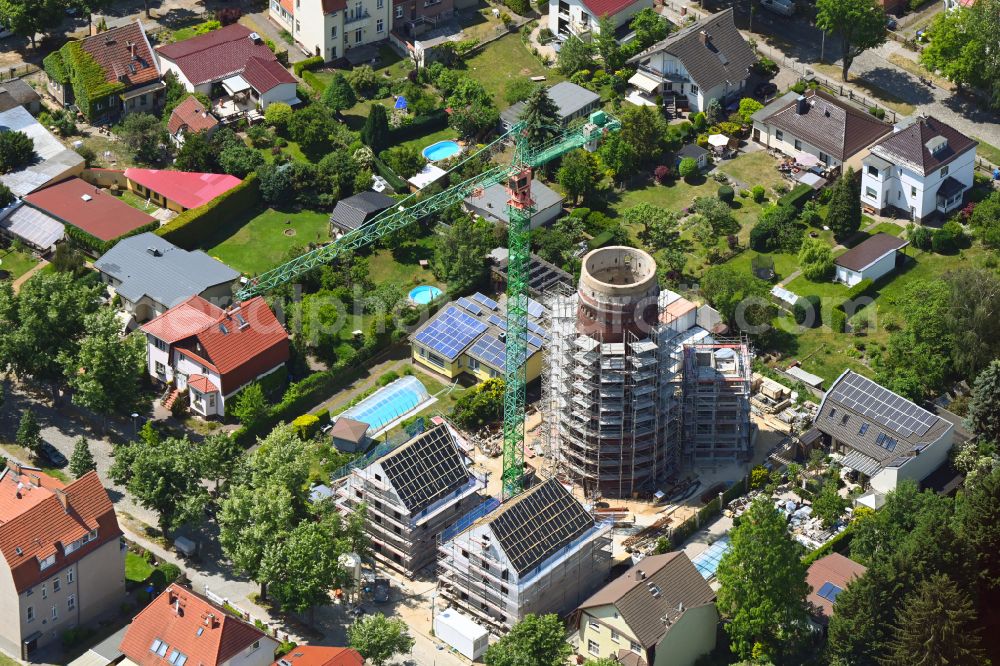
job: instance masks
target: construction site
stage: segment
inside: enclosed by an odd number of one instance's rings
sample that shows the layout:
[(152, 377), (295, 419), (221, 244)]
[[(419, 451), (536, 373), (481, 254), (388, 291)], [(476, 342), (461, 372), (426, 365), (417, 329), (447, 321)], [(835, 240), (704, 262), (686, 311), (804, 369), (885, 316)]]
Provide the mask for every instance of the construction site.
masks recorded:
[(597, 249), (584, 256), (577, 291), (548, 293), (551, 339), (545, 351), (541, 386), (545, 444), (562, 478), (581, 487), (587, 497), (630, 498), (650, 497), (684, 469), (703, 464), (722, 464), (747, 461), (752, 451), (750, 354), (747, 340), (723, 338), (717, 312), (658, 286), (656, 261), (641, 249), (620, 246)]

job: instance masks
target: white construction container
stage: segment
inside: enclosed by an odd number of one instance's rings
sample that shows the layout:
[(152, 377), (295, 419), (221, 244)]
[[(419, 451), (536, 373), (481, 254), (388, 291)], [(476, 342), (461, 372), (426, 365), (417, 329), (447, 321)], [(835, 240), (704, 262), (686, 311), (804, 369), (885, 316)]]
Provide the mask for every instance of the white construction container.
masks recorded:
[(487, 650), (489, 634), (487, 630), (476, 623), (469, 617), (453, 609), (436, 613), (434, 621), (434, 627), (435, 636), (451, 646), (461, 654), (473, 661), (477, 659)]

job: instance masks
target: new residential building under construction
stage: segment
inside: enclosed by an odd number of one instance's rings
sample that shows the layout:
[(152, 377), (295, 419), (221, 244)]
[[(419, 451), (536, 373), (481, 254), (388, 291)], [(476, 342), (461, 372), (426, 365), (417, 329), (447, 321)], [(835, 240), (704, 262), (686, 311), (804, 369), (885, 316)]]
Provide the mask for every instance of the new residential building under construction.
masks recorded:
[(549, 452), (556, 456), (561, 474), (581, 485), (589, 496), (624, 497), (652, 493), (684, 466), (706, 461), (745, 460), (751, 452), (749, 348), (746, 340), (720, 340), (710, 329), (717, 328), (718, 313), (658, 287), (656, 263), (648, 253), (635, 248), (616, 246), (594, 250), (584, 257), (576, 293), (551, 293), (548, 299), (551, 333), (542, 375), (542, 407), (545, 412)]
[(538, 484), (502, 504), (491, 498), (442, 534), (439, 550), (439, 578), (441, 594), (451, 603), (499, 632), (505, 632), (527, 614), (566, 613), (574, 608), (607, 578), (611, 563), (611, 522), (599, 522), (554, 478)]

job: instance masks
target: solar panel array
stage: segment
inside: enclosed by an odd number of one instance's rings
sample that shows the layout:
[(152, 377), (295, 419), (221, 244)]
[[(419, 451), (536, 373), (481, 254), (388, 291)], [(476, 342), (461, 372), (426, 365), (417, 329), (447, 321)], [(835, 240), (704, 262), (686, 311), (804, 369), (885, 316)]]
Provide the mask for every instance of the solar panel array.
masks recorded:
[(468, 471), (447, 427), (443, 424), (420, 434), (379, 461), (391, 484), (410, 513), (417, 513), (465, 484), (469, 478)]
[(441, 315), (437, 317), (415, 336), (416, 341), (451, 360), (458, 356), (474, 339), (486, 330), (488, 326), (474, 317), (454, 306), (448, 306)]
[(478, 305), (467, 298), (461, 297), (456, 301), (458, 305), (469, 311), (476, 315), (480, 315), (484, 313)]
[(499, 309), (499, 306), (497, 302), (491, 299), (480, 292), (477, 292), (471, 297), (475, 300), (487, 308), (495, 311)]
[(914, 434), (924, 435), (937, 420), (936, 416), (870, 380), (855, 373), (849, 373), (839, 381), (829, 397), (833, 400), (855, 411), (862, 413), (904, 437), (909, 437)]
[(505, 343), (493, 335), (488, 333), (479, 338), (468, 351), (469, 355), (498, 369), (504, 369), (506, 356), (505, 349)]
[(820, 588), (817, 594), (818, 596), (831, 602), (831, 603), (835, 602), (837, 597), (842, 590), (843, 589), (829, 582), (825, 582)]
[(494, 314), (489, 316), (488, 321), (492, 324), (500, 327), (501, 329), (506, 330), (507, 327), (506, 320), (501, 317)]

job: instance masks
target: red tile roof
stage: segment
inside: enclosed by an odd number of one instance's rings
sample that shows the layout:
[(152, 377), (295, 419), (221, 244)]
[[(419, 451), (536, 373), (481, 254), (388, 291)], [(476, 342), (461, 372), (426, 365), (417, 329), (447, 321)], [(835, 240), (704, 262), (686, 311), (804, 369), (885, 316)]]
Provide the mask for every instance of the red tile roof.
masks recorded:
[(104, 241), (112, 240), (154, 222), (155, 218), (123, 202), (105, 191), (87, 183), (81, 179), (75, 177), (25, 196), (25, 201), (34, 207), (64, 222), (72, 225)]
[(130, 88), (142, 86), (159, 79), (160, 75), (156, 61), (141, 23), (137, 19), (135, 23), (126, 24), (86, 38), (82, 42), (82, 48), (95, 59), (104, 71), (106, 80), (110, 82), (121, 80)]
[(607, 16), (612, 16), (620, 12), (638, 1), (636, 0), (583, 0), (584, 5), (589, 9), (592, 15), (601, 18)]
[(232, 175), (149, 169), (130, 168), (125, 170), (125, 177), (188, 209), (198, 207), (209, 202), (240, 184), (242, 180)]
[[(264, 633), (253, 626), (229, 615), (193, 591), (177, 584), (172, 584), (134, 618), (124, 634), (119, 648), (129, 660), (141, 666), (169, 666), (169, 656), (176, 650), (186, 656), (186, 664), (190, 666), (216, 666), (229, 660), (246, 650), (255, 642), (267, 638)], [(157, 639), (166, 645), (165, 653), (162, 657), (150, 649)], [(269, 649), (265, 644), (257, 649)]]
[(249, 37), (252, 31), (244, 26), (235, 23), (215, 31), (186, 40), (157, 47), (157, 52), (160, 56), (174, 62), (192, 85), (218, 81), (231, 76), (242, 73), (250, 59), (256, 57), (266, 60), (276, 60), (275, 56), (264, 43), (251, 41)]
[(188, 386), (189, 386), (202, 393), (210, 393), (218, 391), (218, 388), (211, 382), (209, 378), (204, 375), (199, 374), (189, 375), (188, 382)]
[(188, 132), (195, 133), (201, 131), (208, 131), (218, 126), (219, 122), (204, 106), (197, 98), (192, 95), (184, 99), (172, 112), (168, 122), (168, 130), (171, 135), (175, 135), (183, 128)]
[(195, 295), (182, 302), (140, 327), (145, 332), (167, 343), (171, 344), (195, 334), (216, 321), (224, 314), (224, 310), (199, 296)]
[[(10, 568), (15, 588), (19, 593), (37, 584), (71, 563), (78, 561), (106, 543), (118, 540), (122, 533), (117, 522), (113, 506), (96, 473), (92, 471), (66, 486), (34, 468), (20, 467), (9, 461), (0, 478), (0, 554)], [(65, 555), (65, 547), (96, 529), (98, 538)], [(42, 571), (40, 560), (55, 554), (55, 563)]]
[(829, 618), (833, 613), (833, 602), (818, 595), (819, 591), (825, 583), (831, 583), (841, 589), (845, 588), (850, 581), (864, 575), (867, 569), (863, 566), (838, 553), (833, 553), (817, 560), (810, 566), (807, 572), (807, 582), (813, 590), (807, 595), (807, 601), (816, 606), (824, 617)]
[(293, 0), (280, 0), (280, 4), (290, 15), (294, 15), (294, 4)]
[(257, 92), (263, 94), (284, 83), (295, 84), (296, 80), (277, 60), (260, 58), (255, 56), (249, 59), (243, 71), (242, 76)]
[(360, 653), (353, 649), (342, 647), (316, 646), (305, 645), (297, 647), (290, 653), (273, 663), (272, 666), (363, 666), (364, 660)]
[(199, 296), (194, 296), (142, 326), (142, 330), (173, 345), (180, 353), (217, 372), (221, 378), (223, 395), (228, 395), (245, 384), (286, 362), (289, 357), (289, 336), (262, 297), (257, 297), (226, 310), (218, 308)]

